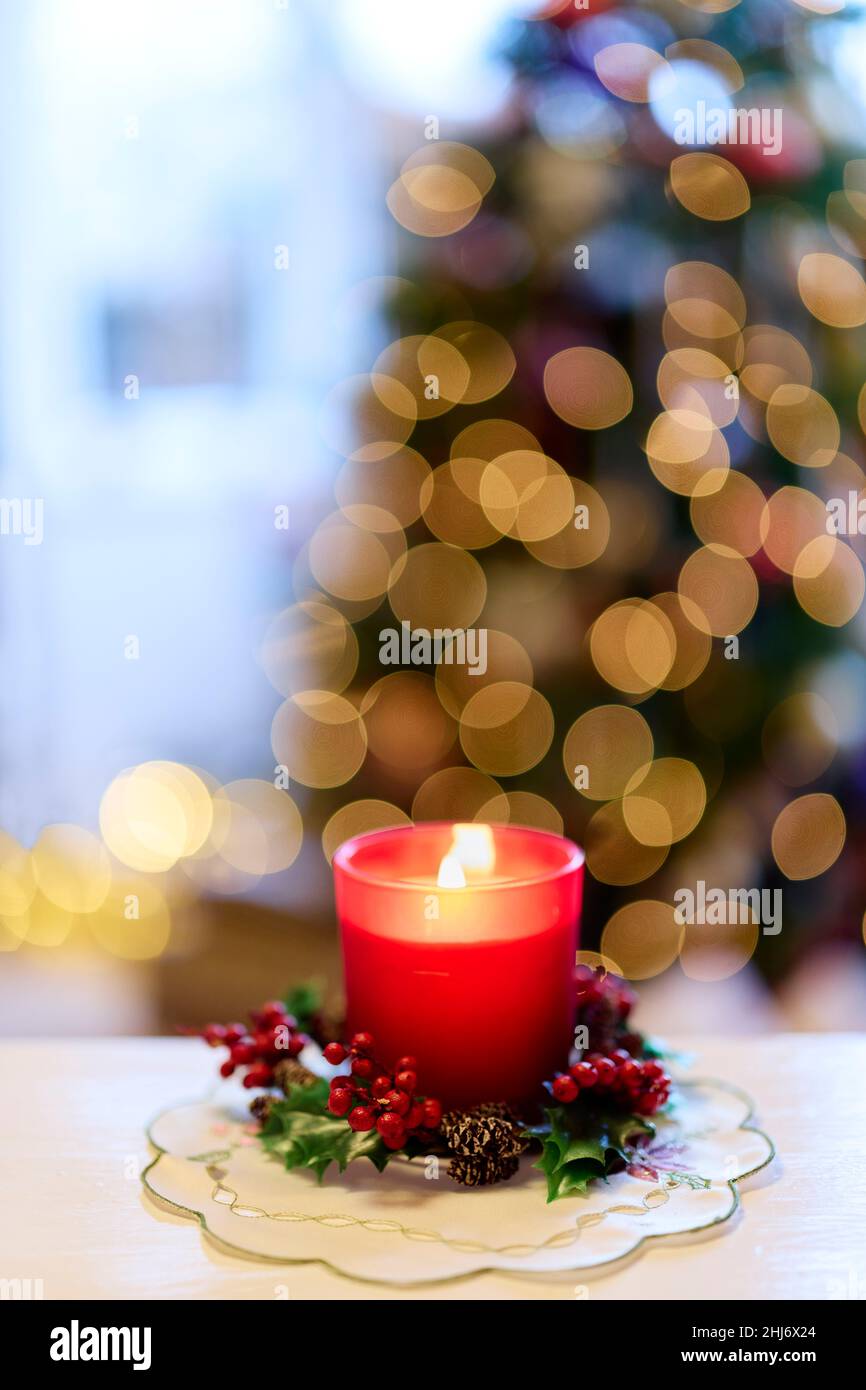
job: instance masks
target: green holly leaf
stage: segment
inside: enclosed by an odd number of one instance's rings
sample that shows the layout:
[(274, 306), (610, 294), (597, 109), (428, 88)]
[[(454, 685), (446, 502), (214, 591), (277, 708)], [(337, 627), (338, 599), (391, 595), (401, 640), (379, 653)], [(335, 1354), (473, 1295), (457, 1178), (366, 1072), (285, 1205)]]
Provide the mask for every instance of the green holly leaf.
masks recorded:
[(600, 1177), (605, 1178), (604, 1170), (600, 1171), (594, 1160), (576, 1160), (548, 1177), (548, 1202), (572, 1195), (586, 1196), (590, 1182)]
[(576, 1136), (570, 1140), (567, 1147), (560, 1157), (559, 1166), (569, 1165), (577, 1161), (593, 1163), (604, 1169), (606, 1160), (606, 1151), (604, 1145), (596, 1138), (588, 1136), (584, 1137)]
[(287, 1155), (287, 1166), (312, 1168), (320, 1181), (331, 1162), (336, 1162), (341, 1173), (345, 1170), (351, 1160), (363, 1157), (369, 1157), (381, 1171), (387, 1161), (387, 1152), (376, 1130), (360, 1133), (353, 1132), (344, 1121), (333, 1123), (305, 1126), (295, 1134), (293, 1148)]
[(542, 1155), (533, 1166), (543, 1172), (547, 1178), (548, 1202), (576, 1193), (585, 1196), (590, 1180), (605, 1177), (605, 1164), (603, 1150), (600, 1158), (594, 1152), (576, 1156), (564, 1162), (559, 1142), (549, 1137), (544, 1143)]
[(633, 1139), (640, 1135), (651, 1137), (655, 1135), (656, 1130), (655, 1125), (645, 1118), (630, 1114), (624, 1114), (620, 1112), (605, 1112), (601, 1117), (600, 1137), (607, 1147), (615, 1149), (622, 1157), (626, 1157), (625, 1151)]
[(382, 1172), (392, 1153), (385, 1147), (377, 1131), (357, 1132), (351, 1130), (344, 1119), (332, 1115), (327, 1111), (328, 1083), (322, 1080), (308, 1086), (292, 1086), (289, 1095), (283, 1100), (274, 1102), (260, 1138), (266, 1151), (282, 1160), (288, 1170), (300, 1167), (310, 1168), (320, 1181), (332, 1162), (336, 1162), (341, 1173), (354, 1159), (367, 1158)]
[(546, 1175), (548, 1187), (548, 1202), (570, 1195), (585, 1195), (590, 1181), (600, 1178), (605, 1180), (615, 1165), (626, 1159), (626, 1148), (629, 1136), (654, 1133), (654, 1127), (643, 1118), (616, 1112), (599, 1111), (588, 1107), (558, 1105), (545, 1110), (545, 1124), (528, 1131), (542, 1142), (542, 1155), (533, 1165)]

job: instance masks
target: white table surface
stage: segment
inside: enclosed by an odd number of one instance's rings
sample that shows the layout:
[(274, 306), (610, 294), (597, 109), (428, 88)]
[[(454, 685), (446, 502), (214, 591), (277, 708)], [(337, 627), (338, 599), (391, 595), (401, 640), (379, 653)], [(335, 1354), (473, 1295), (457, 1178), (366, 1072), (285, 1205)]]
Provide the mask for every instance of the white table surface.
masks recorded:
[(45, 1298), (246, 1299), (632, 1299), (722, 1298), (731, 1300), (866, 1298), (866, 1036), (801, 1034), (741, 1039), (670, 1040), (695, 1055), (693, 1073), (721, 1077), (747, 1090), (756, 1101), (756, 1121), (772, 1136), (779, 1155), (772, 1165), (741, 1185), (742, 1209), (726, 1224), (708, 1235), (658, 1242), (608, 1270), (538, 1282), (487, 1274), (456, 1284), (399, 1290), (360, 1285), (314, 1264), (280, 1267), (229, 1257), (209, 1244), (192, 1221), (157, 1209), (141, 1188), (139, 1174), (150, 1155), (143, 1127), (162, 1108), (203, 1095), (212, 1083), (218, 1055), (191, 1038), (3, 1042), (0, 1046), (0, 1278), (42, 1278)]

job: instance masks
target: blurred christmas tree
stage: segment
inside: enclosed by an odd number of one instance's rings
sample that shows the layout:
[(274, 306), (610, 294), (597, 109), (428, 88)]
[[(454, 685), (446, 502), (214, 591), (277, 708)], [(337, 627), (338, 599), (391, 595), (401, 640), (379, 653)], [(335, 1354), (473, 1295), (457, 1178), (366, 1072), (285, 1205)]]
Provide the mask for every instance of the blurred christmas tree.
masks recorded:
[[(381, 285), (394, 334), (365, 379), (346, 386), (338, 507), (312, 538), (304, 601), (341, 612), (357, 635), (361, 660), (343, 699), (359, 714), (368, 748), (328, 801), (330, 847), (346, 834), (398, 818), (509, 819), (563, 830), (586, 846), (589, 870), (584, 945), (597, 945), (636, 979), (655, 974), (677, 959), (698, 980), (732, 974), (754, 956), (769, 978), (781, 976), (818, 939), (860, 940), (863, 897), (860, 815), (863, 796), (862, 536), (828, 529), (828, 501), (860, 497), (866, 481), (858, 413), (866, 300), (866, 162), (854, 159), (858, 110), (831, 81), (849, 30), (820, 0), (618, 7), (595, 0), (586, 8), (561, 3), (509, 29), (503, 45), (515, 77), (510, 100), (480, 150), (430, 120), (386, 197), (400, 231), (399, 274)], [(392, 673), (381, 666), (382, 631), (404, 622), (417, 629), (485, 627), (488, 668), (482, 673), (446, 663)], [(702, 880), (710, 887), (784, 890), (783, 931), (751, 922), (680, 929), (673, 919), (674, 892)], [(706, 135), (717, 112), (728, 134), (721, 144)]]

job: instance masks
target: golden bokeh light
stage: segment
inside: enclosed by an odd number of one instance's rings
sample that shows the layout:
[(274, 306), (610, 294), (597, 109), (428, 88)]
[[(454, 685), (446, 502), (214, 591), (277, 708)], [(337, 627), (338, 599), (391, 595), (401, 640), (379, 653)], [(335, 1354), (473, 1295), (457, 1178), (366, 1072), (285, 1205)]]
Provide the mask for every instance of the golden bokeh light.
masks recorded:
[(309, 541), (309, 567), (316, 581), (329, 593), (339, 598), (362, 601), (380, 597), (386, 592), (392, 567), (405, 554), (405, 537), (399, 526), (379, 527), (377, 533), (354, 524), (341, 511), (329, 515), (315, 530)]
[(805, 880), (822, 874), (836, 861), (844, 846), (846, 835), (846, 821), (841, 806), (833, 796), (823, 793), (814, 793), (802, 796), (787, 804), (777, 816), (771, 835), (771, 845), (774, 858), (781, 872), (791, 880)]
[(727, 49), (716, 43), (700, 38), (688, 38), (669, 44), (665, 49), (665, 56), (670, 63), (695, 63), (710, 69), (721, 78), (728, 93), (732, 94), (743, 87), (745, 80), (742, 68), (735, 58)]
[(396, 340), (381, 352), (374, 365), (372, 379), (375, 390), (378, 382), (385, 382), (388, 393), (383, 398), (384, 403), (394, 409), (400, 409), (391, 392), (390, 383), (397, 380), (410, 396), (408, 419), (430, 419), (445, 413), (464, 398), (470, 381), (470, 367), (456, 346), (435, 335), (414, 335)]
[(694, 463), (706, 455), (714, 433), (714, 426), (707, 410), (694, 410), (676, 409), (663, 412), (654, 419), (648, 432), (645, 447), (647, 454), (669, 464)]
[(398, 773), (406, 772), (413, 774), (443, 759), (455, 743), (457, 735), (457, 725), (440, 703), (432, 677), (418, 672), (399, 671), (381, 678), (368, 689), (361, 702), (361, 711), (367, 732), (370, 753)]
[(776, 566), (787, 574), (793, 575), (799, 556), (807, 545), (817, 537), (826, 536), (827, 512), (820, 499), (810, 491), (796, 486), (785, 486), (773, 493), (768, 499), (762, 515), (761, 526), (764, 550)]
[(311, 787), (331, 787), (344, 784), (359, 770), (366, 756), (367, 738), (363, 720), (357, 708), (344, 697), (327, 691), (312, 690), (295, 693), (280, 706), (274, 717), (271, 734), (272, 747), (278, 763), (286, 768), (291, 778)]
[(452, 766), (435, 772), (421, 784), (414, 798), (411, 813), (414, 821), (451, 821), (460, 822), (483, 818), (479, 813), (491, 799), (501, 794), (501, 788), (494, 779), (474, 767)]
[(367, 509), (373, 509), (378, 515), (377, 523), (367, 529), (400, 529), (409, 525), (419, 517), (422, 507), (421, 498), (422, 488), (430, 474), (430, 467), (421, 455), (409, 447), (401, 447), (381, 459), (365, 461), (354, 459), (347, 460), (340, 472), (335, 484), (335, 495), (340, 508), (350, 521), (363, 526)]
[(578, 568), (594, 562), (604, 553), (610, 539), (611, 527), (610, 515), (604, 499), (596, 489), (581, 479), (568, 478), (572, 494), (568, 519), (560, 530), (535, 540), (521, 536), (528, 552), (543, 564), (558, 569)]
[(495, 176), (492, 166), (480, 152), (465, 144), (437, 140), (428, 142), (413, 153), (403, 164), (400, 176), (390, 187), (385, 201), (395, 219), (406, 229), (419, 235), (433, 237), (450, 235), (468, 225), (480, 208), (484, 196), (492, 186)]
[(485, 687), (472, 696), (463, 709), (460, 722), (460, 742), (466, 757), (481, 770), (495, 776), (513, 776), (526, 771), (540, 762), (548, 750), (553, 739), (554, 725), (553, 713), (547, 700), (534, 688), (516, 681), (502, 681)]
[(435, 337), (443, 340), (458, 352), (468, 368), (469, 380), (460, 398), (462, 405), (473, 405), (488, 400), (505, 389), (514, 374), (516, 361), (513, 351), (505, 338), (490, 327), (472, 320), (461, 320), (442, 325), (435, 332)]
[[(692, 301), (687, 316), (694, 327), (687, 328), (675, 318), (670, 308), (666, 309), (662, 319), (662, 341), (666, 350), (671, 352), (687, 348), (709, 351), (725, 363), (731, 373), (736, 373), (741, 365), (744, 351), (743, 335), (736, 327), (727, 332), (707, 334), (693, 330), (708, 327), (714, 330), (718, 329), (716, 306), (706, 301)], [(676, 312), (686, 314), (686, 307), (683, 302), (678, 302)]]
[(619, 963), (621, 973), (627, 978), (635, 980), (650, 978), (661, 973), (677, 959), (684, 940), (684, 927), (676, 922), (673, 905), (664, 902), (649, 899), (629, 902), (612, 915), (602, 931), (601, 944), (602, 952), (615, 958)]
[(523, 685), (532, 685), (534, 673), (531, 658), (523, 645), (510, 634), (491, 627), (486, 632), (486, 667), (484, 671), (465, 662), (439, 663), (435, 677), (436, 692), (443, 707), (453, 717), (458, 720), (468, 700), (484, 686), (503, 681), (517, 682)]
[(112, 881), (109, 855), (100, 840), (83, 828), (70, 824), (48, 825), (41, 831), (32, 851), (32, 865), (38, 889), (48, 901), (69, 912), (80, 914), (96, 911), (107, 895)]
[[(742, 291), (734, 278), (720, 267), (710, 262), (688, 261), (676, 264), (667, 271), (664, 286), (665, 299), (672, 318), (686, 332), (699, 338), (720, 339), (738, 335), (746, 320), (746, 302)], [(724, 356), (714, 345), (713, 351)]]
[(479, 500), (488, 521), (501, 532), (527, 542), (543, 540), (559, 532), (574, 519), (574, 492), (571, 481), (559, 464), (542, 453), (526, 450), (517, 450), (501, 455), (487, 464), (480, 480)]
[(342, 843), (359, 835), (381, 829), (412, 824), (410, 817), (397, 806), (383, 800), (369, 798), (348, 803), (337, 810), (329, 819), (322, 832), (322, 848), (326, 859), (330, 864), (336, 851)]
[(3, 916), (0, 921), (6, 940), (5, 950), (14, 949), (16, 944), (46, 948), (60, 947), (68, 939), (76, 921), (76, 915), (67, 908), (61, 907), (38, 890), (23, 914)]
[(301, 848), (303, 837), (303, 821), (297, 806), (287, 791), (277, 788), (273, 783), (258, 779), (238, 779), (227, 784), (214, 793), (214, 826), (211, 836), (211, 844), (229, 865), (257, 877), (285, 870), (294, 862)]
[(811, 253), (803, 256), (798, 270), (797, 283), (801, 299), (811, 314), (821, 322), (837, 328), (852, 328), (866, 323), (866, 283), (858, 269), (840, 256), (827, 253)]
[(659, 482), (668, 489), (681, 495), (705, 495), (716, 491), (723, 485), (730, 466), (730, 455), (725, 437), (714, 425), (703, 404), (701, 410), (676, 409), (663, 412), (651, 424), (644, 447), (651, 470)]
[(739, 393), (727, 363), (713, 353), (697, 347), (683, 347), (666, 353), (659, 366), (656, 381), (659, 398), (668, 411), (674, 412), (678, 410), (702, 416), (708, 416), (713, 425), (720, 427), (730, 424), (736, 416), (739, 402)]
[(596, 619), (589, 632), (590, 654), (598, 673), (612, 687), (642, 698), (660, 686), (670, 671), (676, 655), (676, 640), (673, 626), (660, 608), (645, 600), (626, 599), (613, 604)]
[(663, 757), (655, 760), (636, 770), (626, 786), (622, 803), (623, 818), (628, 829), (639, 843), (649, 846), (664, 846), (679, 841), (691, 833), (700, 821), (706, 805), (706, 788), (702, 775), (693, 762), (677, 757)]
[(624, 819), (622, 802), (613, 801), (598, 808), (587, 824), (584, 834), (587, 867), (597, 881), (614, 886), (626, 886), (645, 881), (661, 867), (669, 852), (669, 843), (654, 846), (641, 843), (634, 837)]
[(547, 831), (561, 835), (564, 829), (563, 818), (555, 806), (547, 799), (537, 794), (519, 790), (500, 793), (482, 806), (474, 818), (480, 822), (494, 824), (512, 824)]
[(654, 751), (653, 737), (648, 724), (638, 711), (627, 706), (611, 704), (597, 706), (587, 711), (576, 720), (566, 734), (563, 744), (563, 761), (568, 782), (590, 800), (607, 801), (621, 796), (636, 771), (651, 762)]
[(445, 629), (470, 627), (482, 610), (487, 596), (487, 584), (484, 572), (476, 559), (463, 549), (440, 542), (416, 545), (397, 561), (389, 577), (388, 592), (391, 607), (397, 619), (408, 621), (413, 628)]
[(840, 425), (834, 409), (826, 398), (809, 387), (793, 384), (783, 384), (774, 391), (767, 406), (766, 415), (767, 432), (773, 445), (783, 457), (804, 467), (820, 468), (829, 464), (835, 456), (840, 444)]
[[(442, 542), (467, 549), (481, 549), (501, 539), (502, 532), (488, 519), (480, 502), (481, 480), (489, 463), (478, 458), (456, 458), (437, 467), (420, 490), (425, 525)], [(516, 502), (508, 523), (510, 527), (517, 518)]]
[(646, 103), (649, 99), (649, 84), (653, 74), (668, 67), (665, 58), (648, 46), (635, 42), (622, 42), (609, 45), (597, 52), (594, 58), (594, 67), (599, 80), (605, 88), (620, 99), (635, 103)]
[(697, 152), (674, 157), (670, 166), (670, 184), (675, 197), (683, 207), (697, 217), (711, 221), (727, 221), (746, 214), (752, 204), (747, 181), (734, 164), (718, 155), (706, 152)]
[(684, 930), (684, 938), (679, 958), (682, 970), (687, 977), (698, 982), (709, 983), (732, 977), (745, 967), (753, 955), (759, 939), (760, 927), (754, 920), (739, 921), (726, 923), (697, 923), (687, 925)]
[(172, 867), (180, 858), (195, 854), (209, 836), (213, 819), (213, 805), (210, 790), (200, 774), (182, 765), (164, 762), (150, 762), (120, 773), (110, 784), (101, 801), (99, 814), (100, 828), (105, 845), (117, 859), (130, 868), (146, 872), (162, 872)]
[(625, 417), (632, 410), (634, 395), (630, 378), (617, 359), (608, 353), (590, 346), (577, 346), (560, 351), (550, 358), (545, 366), (543, 382), (545, 396), (552, 410), (567, 423), (580, 429), (597, 430), (610, 427)]
[(794, 565), (793, 584), (797, 599), (804, 611), (816, 621), (828, 626), (839, 627), (850, 621), (862, 606), (866, 581), (862, 563), (849, 545), (837, 537), (825, 534), (810, 541), (798, 555)]
[(468, 225), (479, 211), (482, 200), (475, 185), (459, 171), (445, 168), (431, 168), (427, 171), (415, 170), (402, 176), (391, 185), (386, 196), (386, 203), (394, 219), (407, 230), (421, 236), (434, 237), (448, 236)]
[(692, 496), (690, 503), (690, 517), (695, 532), (705, 545), (718, 545), (745, 557), (753, 555), (764, 542), (764, 520), (766, 499), (760, 488), (747, 474), (732, 470), (725, 474), (721, 487), (710, 493), (700, 493)]
[(752, 567), (744, 557), (726, 546), (710, 544), (692, 553), (682, 566), (678, 580), (678, 591), (683, 599), (689, 599), (705, 620), (707, 631), (718, 637), (732, 636), (738, 633), (751, 621), (757, 606), (759, 594), (758, 582)]
[(359, 649), (354, 630), (341, 613), (327, 603), (308, 600), (293, 605), (276, 616), (266, 629), (260, 652), (261, 665), (274, 688), (284, 696), (303, 689), (318, 688), (340, 693), (352, 680), (358, 665)]
[(679, 593), (668, 591), (653, 596), (649, 602), (661, 610), (673, 630), (675, 649), (673, 662), (660, 684), (661, 688), (669, 691), (683, 689), (697, 679), (708, 663), (712, 649), (712, 641), (707, 629), (705, 616), (692, 600)]
[(165, 951), (171, 937), (171, 913), (164, 892), (153, 880), (125, 880), (121, 878), (114, 881), (108, 895), (97, 912), (87, 918), (88, 928), (99, 945), (112, 954), (123, 959), (134, 961), (155, 959)]
[(743, 358), (739, 374), (740, 386), (758, 401), (766, 405), (779, 387), (786, 384), (809, 387), (812, 381), (811, 361), (805, 347), (790, 333), (773, 325), (755, 324), (747, 327), (743, 334)]
[(535, 435), (525, 427), (512, 420), (501, 418), (489, 418), (473, 422), (457, 433), (452, 441), (450, 453), (452, 459), (478, 459), (489, 462), (503, 454), (520, 450), (526, 450), (541, 453), (541, 446)]
[[(840, 451), (828, 465), (813, 476), (812, 482), (815, 490), (824, 501), (842, 498), (847, 504), (849, 491), (862, 495), (856, 499), (858, 506), (866, 500), (866, 472), (851, 456)], [(833, 528), (835, 522), (831, 521), (828, 531)], [(860, 543), (855, 539), (851, 542), (856, 546)]]
[(495, 181), (495, 170), (487, 158), (478, 150), (464, 143), (437, 140), (427, 142), (414, 151), (404, 162), (401, 173), (417, 169), (443, 168), (457, 171), (471, 181), (482, 198), (489, 192)]

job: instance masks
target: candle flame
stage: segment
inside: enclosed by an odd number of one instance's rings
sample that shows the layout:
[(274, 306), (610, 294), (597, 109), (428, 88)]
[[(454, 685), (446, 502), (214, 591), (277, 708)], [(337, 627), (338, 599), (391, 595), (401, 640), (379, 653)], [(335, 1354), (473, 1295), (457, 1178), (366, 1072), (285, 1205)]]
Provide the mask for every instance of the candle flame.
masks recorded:
[(463, 867), (487, 874), (491, 873), (495, 865), (495, 846), (492, 828), (488, 824), (468, 823), (458, 823), (453, 827), (451, 853)]
[(437, 881), (437, 887), (454, 888), (464, 888), (466, 884), (466, 879), (460, 862), (453, 853), (447, 853), (441, 861), (438, 872)]
[(454, 824), (452, 832), (452, 843), (440, 864), (436, 886), (452, 888), (464, 888), (467, 884), (465, 868), (488, 876), (495, 866), (495, 846), (492, 829), (489, 825), (470, 823)]

